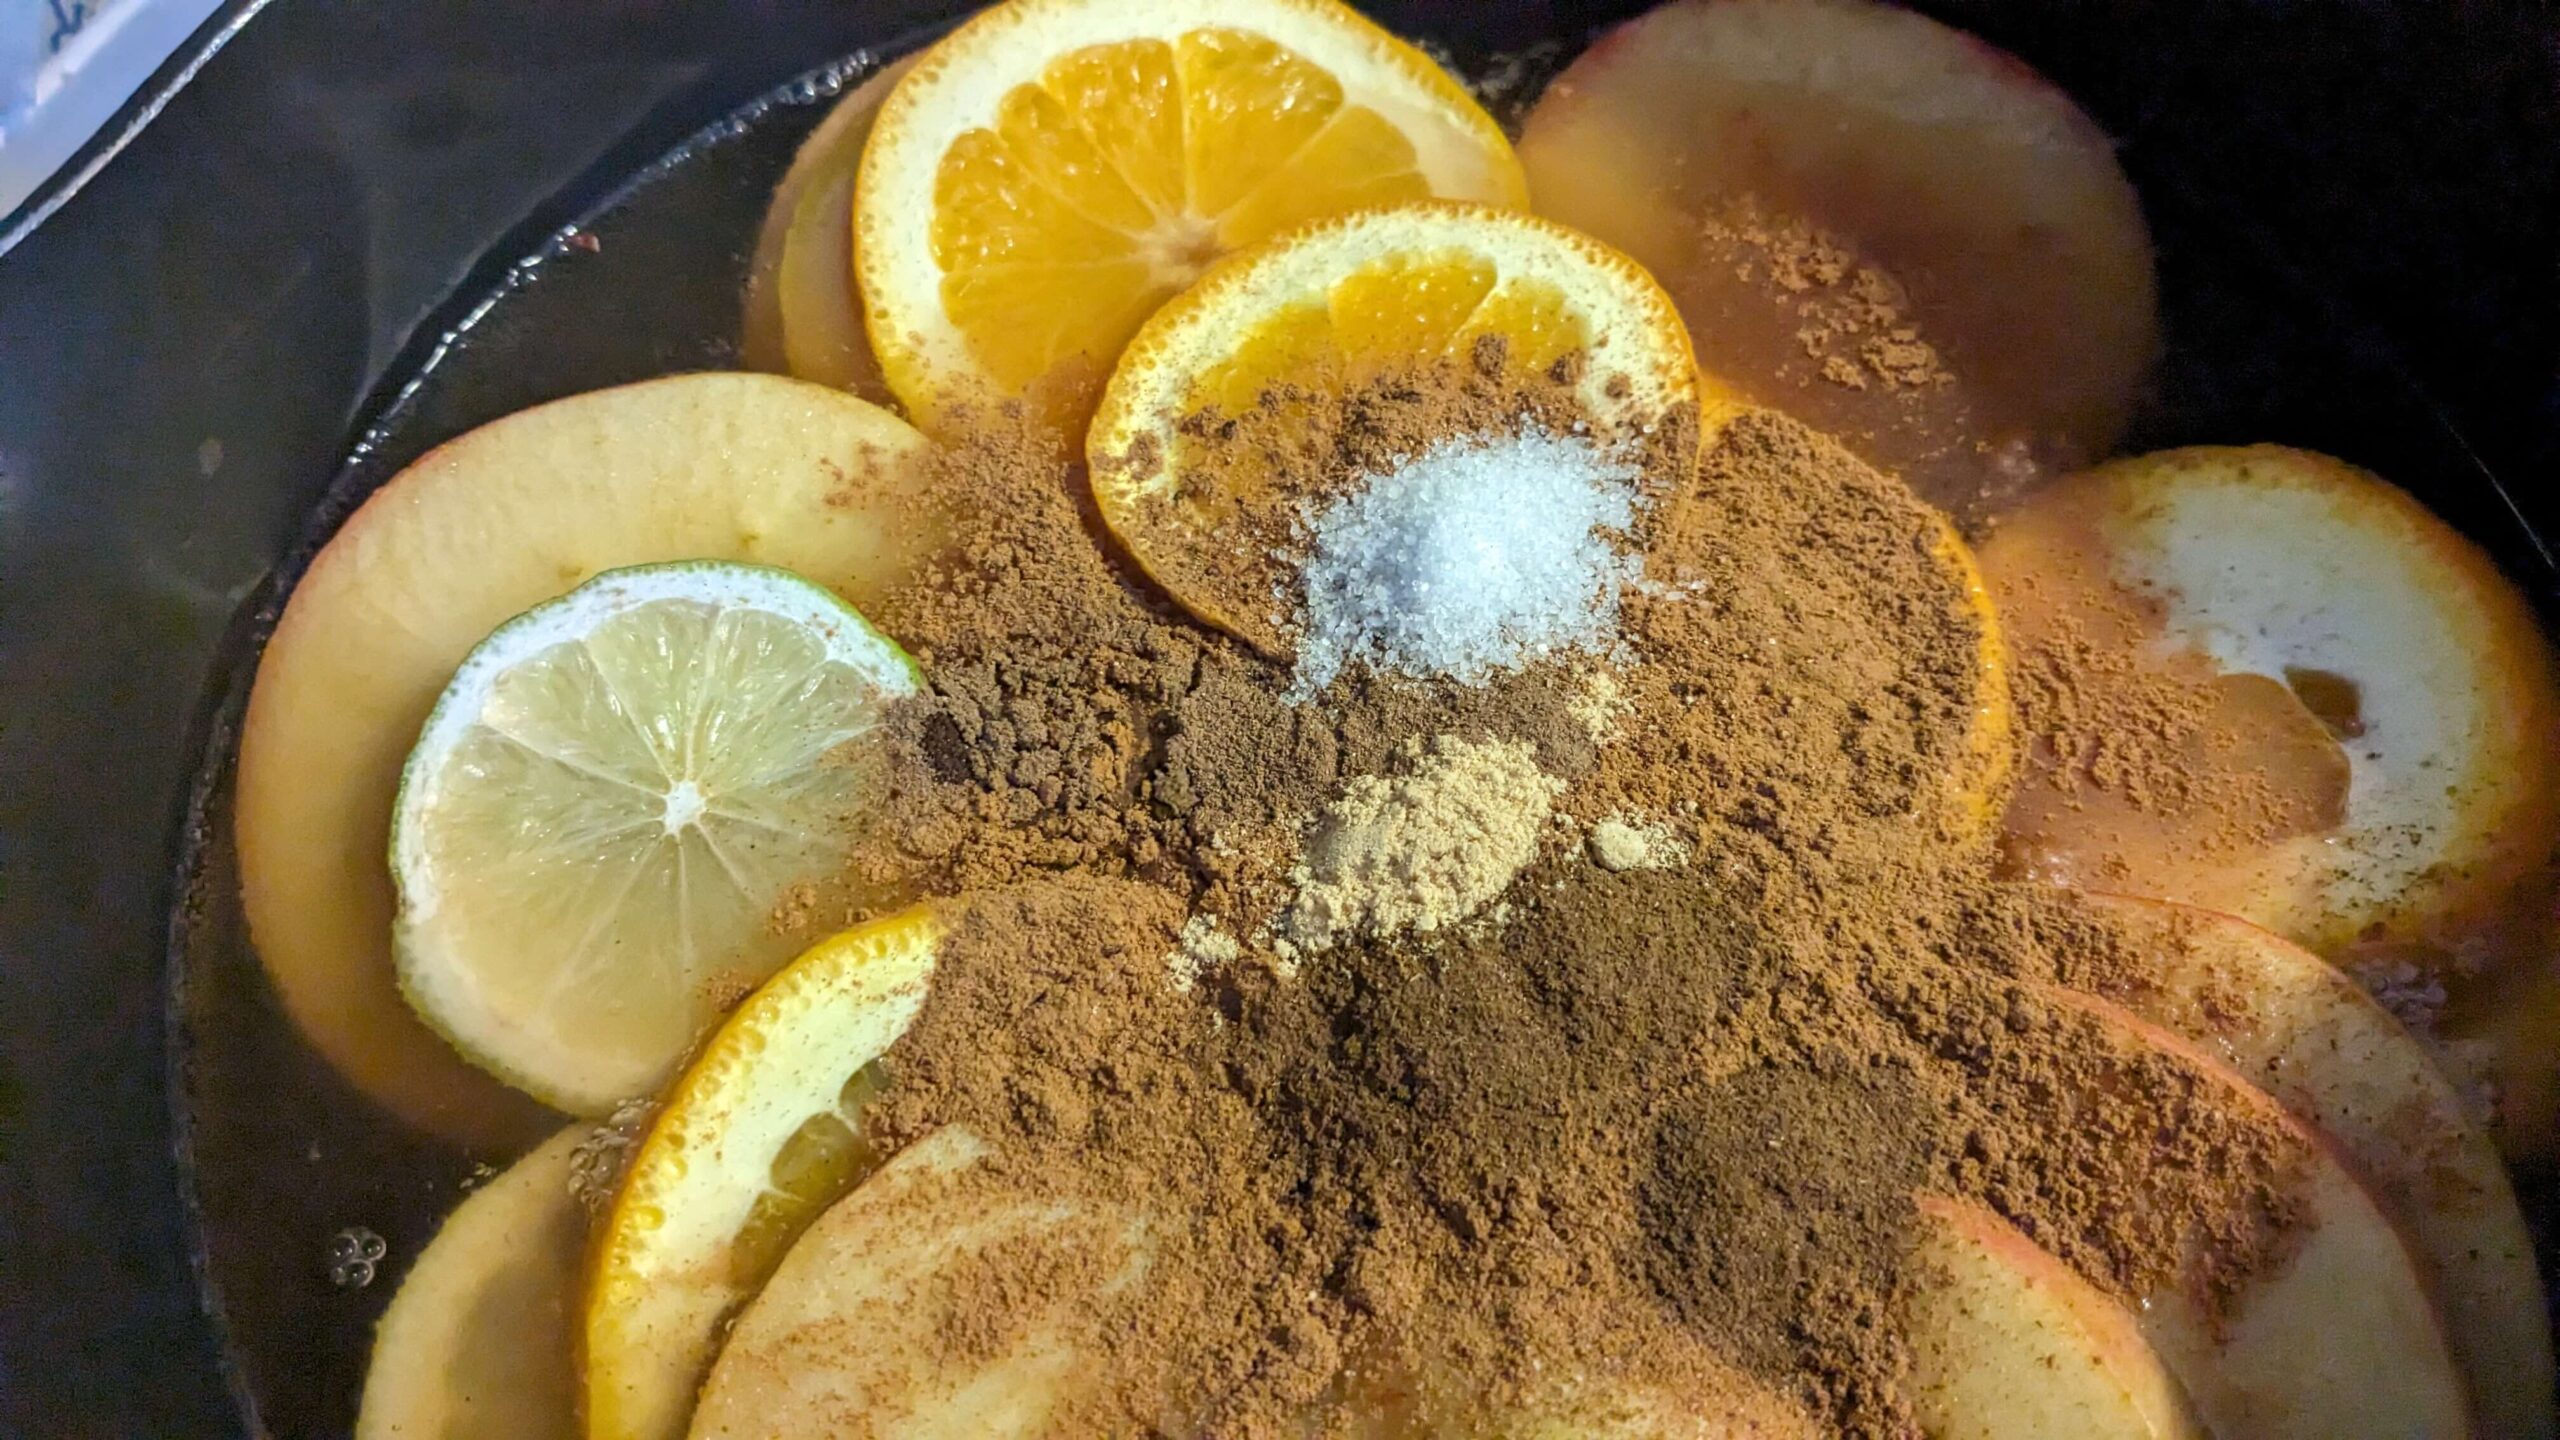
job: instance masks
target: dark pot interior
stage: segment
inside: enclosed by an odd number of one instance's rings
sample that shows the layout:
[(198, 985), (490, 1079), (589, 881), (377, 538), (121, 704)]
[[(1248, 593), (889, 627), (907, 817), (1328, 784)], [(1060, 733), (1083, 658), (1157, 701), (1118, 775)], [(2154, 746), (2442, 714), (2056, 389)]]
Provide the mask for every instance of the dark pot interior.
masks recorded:
[[(361, 1222), (413, 1255), (471, 1161), (393, 1135), (288, 1040), (238, 933), (224, 822), (228, 737), (275, 600), (338, 517), (422, 447), (524, 404), (629, 378), (732, 362), (736, 287), (763, 193), (822, 106), (801, 77), (854, 50), (907, 43), (961, 5), (732, 2), (622, 6), (610, 28), (522, 2), (414, 6), (285, 0), (234, 7), (195, 43), (231, 38), (188, 85), (154, 81), (167, 110), (46, 222), (0, 259), (0, 995), (0, 1430), (21, 1434), (226, 1435), (343, 1435), (371, 1321), (391, 1287), (333, 1288), (323, 1262), (331, 1231)], [(2274, 439), (2339, 453), (2399, 480), (2484, 543), (2558, 616), (2560, 366), (2560, 22), (2530, 3), (2129, 4), (1949, 0), (1925, 7), (2017, 51), (2071, 89), (2120, 140), (2159, 239), (2171, 351), (2133, 445)], [(1440, 41), (1461, 66), (1536, 45), (1548, 65), (1639, 4), (1418, 0), (1371, 7), (1391, 26)], [(2550, 1189), (2527, 1192), (2546, 1238), (2560, 1226)]]

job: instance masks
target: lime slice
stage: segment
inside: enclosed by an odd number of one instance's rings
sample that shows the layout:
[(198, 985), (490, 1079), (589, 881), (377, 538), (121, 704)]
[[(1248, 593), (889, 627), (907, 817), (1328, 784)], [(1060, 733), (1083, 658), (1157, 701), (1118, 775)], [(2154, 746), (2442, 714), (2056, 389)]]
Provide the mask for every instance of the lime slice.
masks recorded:
[(572, 1361), (572, 1306), (588, 1236), (588, 1215), (572, 1189), (576, 1155), (589, 1127), (576, 1124), (464, 1199), (412, 1265), (379, 1323), (354, 1433), (358, 1440), (410, 1440), (504, 1434), (519, 1440), (574, 1440), (578, 1433)]
[(391, 862), (400, 902), (394, 936), (402, 988), (417, 1011), (472, 1061), (560, 1109), (593, 1116), (653, 1091), (725, 1005), (763, 980), (798, 947), (785, 911), (838, 879), (880, 792), (879, 749), (865, 742), (887, 702), (917, 689), (914, 663), (833, 593), (783, 570), (728, 563), (692, 562), (614, 570), (502, 626), (469, 655), (431, 714), (405, 769), (394, 815)]
[(803, 1229), (874, 1169), (880, 1159), (863, 1132), (860, 1110), (879, 1082), (878, 1058), (907, 1030), (923, 1004), (944, 927), (931, 910), (919, 907), (822, 942), (778, 974), (724, 1022), (673, 1088), (636, 1151), (598, 1237), (581, 1326), (583, 1402), (589, 1440), (679, 1440), (728, 1323), (765, 1282)]

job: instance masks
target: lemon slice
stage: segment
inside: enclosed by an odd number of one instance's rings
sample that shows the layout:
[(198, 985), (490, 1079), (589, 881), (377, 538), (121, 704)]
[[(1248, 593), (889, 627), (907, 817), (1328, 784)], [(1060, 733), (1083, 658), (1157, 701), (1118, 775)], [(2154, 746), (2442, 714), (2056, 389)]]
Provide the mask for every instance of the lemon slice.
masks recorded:
[(887, 702), (918, 688), (914, 663), (835, 594), (781, 569), (695, 561), (611, 571), (497, 629), (465, 661), (429, 717), (404, 773), (393, 820), (392, 866), (400, 900), (395, 936), (402, 987), (415, 1008), (472, 1060), (558, 1108), (593, 1115), (655, 1089), (726, 1002), (771, 974), (794, 945), (781, 911), (808, 887), (836, 879), (878, 792), (877, 753), (863, 743)]
[(729, 1017), (672, 1090), (634, 1155), (599, 1236), (580, 1329), (587, 1440), (674, 1440), (684, 1434), (696, 1393), (718, 1350), (724, 1326), (770, 1275), (801, 1230), (874, 1168), (878, 1158), (863, 1137), (859, 1109), (878, 1083), (877, 1059), (904, 1033), (923, 1005), (943, 927), (931, 911), (918, 907), (820, 943), (778, 974)]
[(1216, 256), (1322, 214), (1436, 196), (1523, 207), (1527, 188), (1506, 138), (1456, 81), (1423, 55), (1333, 0), (1013, 0), (986, 11), (931, 49), (885, 102), (864, 154), (854, 202), (855, 275), (888, 385), (913, 415), (934, 419), (956, 400), (1017, 395), (1040, 385), (1061, 420), (1077, 421), (1129, 335)]
[(1686, 329), (1667, 294), (1635, 263), (1587, 236), (1522, 212), (1447, 202), (1425, 203), (1319, 219), (1229, 259), (1155, 314), (1130, 343), (1113, 373), (1087, 434), (1087, 460), (1102, 518), (1147, 573), (1198, 617), (1274, 654), (1285, 649), (1267, 612), (1272, 579), (1234, 554), (1239, 513), (1294, 495), (1259, 452), (1213, 458), (1189, 418), (1213, 411), (1236, 416), (1277, 383), (1325, 395), (1341, 392), (1396, 362), (1497, 356), (1513, 374), (1539, 375), (1569, 355), (1581, 359), (1571, 393), (1594, 438), (1610, 444), (1636, 442), (1668, 417), (1729, 392), (1701, 382)]
[(574, 1440), (578, 1433), (572, 1363), (572, 1305), (588, 1235), (588, 1214), (573, 1192), (574, 1157), (587, 1128), (573, 1125), (467, 1197), (446, 1220), (408, 1272), (378, 1326), (355, 1429), (356, 1440), (420, 1440), (505, 1435), (521, 1440)]

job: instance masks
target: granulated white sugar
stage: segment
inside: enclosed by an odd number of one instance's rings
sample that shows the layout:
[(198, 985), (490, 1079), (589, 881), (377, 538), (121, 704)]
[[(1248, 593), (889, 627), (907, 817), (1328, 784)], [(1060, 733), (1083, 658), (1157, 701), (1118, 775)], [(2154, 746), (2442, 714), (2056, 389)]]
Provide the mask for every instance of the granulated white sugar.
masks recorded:
[(1620, 590), (1640, 577), (1640, 561), (1613, 543), (1635, 520), (1638, 470), (1603, 454), (1589, 439), (1531, 431), (1516, 437), (1462, 437), (1442, 443), (1383, 474), (1363, 477), (1348, 494), (1306, 517), (1312, 545), (1302, 571), (1303, 603), (1295, 689), (1301, 697), (1315, 693), (1351, 663), (1417, 677), (1448, 676), (1467, 684), (1565, 651), (1605, 649), (1616, 633)]

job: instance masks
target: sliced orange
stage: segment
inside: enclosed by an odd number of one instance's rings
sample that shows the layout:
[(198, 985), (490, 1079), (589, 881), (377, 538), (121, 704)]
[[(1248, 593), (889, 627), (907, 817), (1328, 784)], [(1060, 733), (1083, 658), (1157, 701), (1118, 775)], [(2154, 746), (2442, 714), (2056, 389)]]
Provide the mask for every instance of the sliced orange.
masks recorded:
[(631, 1161), (596, 1239), (578, 1324), (582, 1406), (587, 1440), (681, 1440), (697, 1394), (732, 1320), (772, 1274), (801, 1232), (873, 1170), (881, 1158), (863, 1127), (863, 1109), (882, 1084), (879, 1060), (916, 1019), (926, 997), (945, 927), (931, 909), (917, 908), (875, 921), (818, 944), (772, 978), (730, 1016), (670, 1089)]
[(1686, 331), (1669, 299), (1639, 266), (1595, 240), (1526, 213), (1442, 201), (1320, 219), (1226, 261), (1154, 315), (1131, 342), (1108, 383), (1087, 435), (1087, 459), (1103, 519), (1152, 578), (1201, 619), (1268, 651), (1281, 649), (1263, 578), (1241, 579), (1232, 541), (1244, 512), (1299, 498), (1330, 477), (1272, 473), (1249, 455), (1211, 456), (1191, 416), (1248, 412), (1276, 385), (1319, 394), (1338, 392), (1401, 362), (1498, 360), (1502, 372), (1537, 376), (1574, 357), (1563, 379), (1592, 434), (1603, 443), (1634, 441), (1698, 406), (1702, 390)]
[[(1983, 561), (2019, 636), (2058, 646), (2076, 632), (2108, 659), (2084, 665), (2096, 685), (2141, 666), (2206, 682), (2235, 697), (2226, 748), (2196, 756), (2264, 786), (2290, 834), (2250, 810), (2270, 803), (2230, 781), (2178, 805), (2079, 781), (2063, 758), (2045, 752), (2009, 817), (2012, 860), (2033, 873), (2228, 910), (2330, 956), (2389, 942), (2457, 954), (2560, 850), (2560, 662), (2525, 597), (2481, 551), (2404, 491), (2341, 460), (2277, 446), (2197, 447), (2120, 460), (2062, 482), (2009, 514), (1983, 550)], [(2090, 704), (2124, 703), (2113, 688), (2083, 697)]]
[(1433, 196), (1524, 206), (1526, 181), (1505, 137), (1460, 85), (1425, 56), (1333, 0), (1013, 0), (984, 12), (929, 51), (885, 103), (863, 157), (853, 211), (854, 263), (869, 330), (890, 388), (915, 416), (930, 421), (959, 403), (1038, 392), (1050, 414), (1072, 425), (1139, 324), (1218, 256), (1312, 217)]

